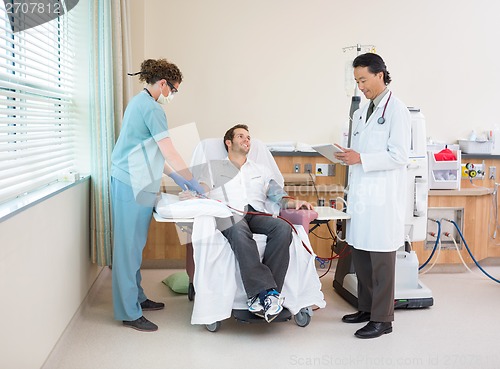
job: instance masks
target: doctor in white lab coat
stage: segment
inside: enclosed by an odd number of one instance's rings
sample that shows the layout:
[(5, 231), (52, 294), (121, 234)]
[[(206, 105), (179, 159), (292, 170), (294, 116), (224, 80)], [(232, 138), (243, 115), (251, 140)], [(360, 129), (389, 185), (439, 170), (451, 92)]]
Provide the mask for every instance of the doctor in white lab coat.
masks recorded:
[(366, 326), (356, 331), (355, 336), (359, 338), (374, 338), (392, 332), (392, 322), (394, 318), (394, 295), (396, 250), (404, 244), (406, 183), (406, 167), (409, 159), (411, 128), (410, 113), (406, 107), (386, 86), (392, 81), (385, 64), (381, 57), (373, 53), (359, 55), (353, 62), (355, 80), (360, 90), (370, 102), (354, 113), (352, 126), (351, 147), (335, 156), (349, 166), (348, 201), (347, 213), (352, 217), (347, 223), (346, 235), (348, 243), (351, 247), (353, 262), (358, 281), (358, 312), (344, 316), (342, 320), (347, 323), (369, 322)]

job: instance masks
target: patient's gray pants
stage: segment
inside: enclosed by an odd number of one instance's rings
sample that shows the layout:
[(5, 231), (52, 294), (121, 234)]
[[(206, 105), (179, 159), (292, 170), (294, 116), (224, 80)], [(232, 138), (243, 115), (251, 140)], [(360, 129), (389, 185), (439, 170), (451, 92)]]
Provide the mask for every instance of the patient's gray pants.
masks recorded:
[[(248, 299), (265, 290), (274, 288), (281, 292), (289, 262), (289, 249), (292, 239), (292, 228), (285, 220), (268, 216), (247, 214), (243, 216), (237, 214), (230, 218), (216, 218), (217, 227), (228, 240), (239, 264), (243, 283)], [(257, 246), (252, 233), (267, 235), (266, 246), (262, 262), (261, 262)], [(247, 206), (249, 212), (255, 211), (252, 207)]]

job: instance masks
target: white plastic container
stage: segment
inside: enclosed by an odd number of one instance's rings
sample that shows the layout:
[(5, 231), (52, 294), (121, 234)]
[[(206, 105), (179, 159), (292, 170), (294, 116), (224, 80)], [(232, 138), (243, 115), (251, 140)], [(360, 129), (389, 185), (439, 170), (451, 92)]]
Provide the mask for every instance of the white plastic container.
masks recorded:
[(460, 189), (461, 179), (461, 154), (460, 150), (451, 150), (456, 156), (457, 160), (449, 161), (436, 161), (434, 154), (438, 153), (440, 150), (435, 151), (429, 151), (428, 154), (429, 184), (429, 189)]
[(459, 140), (459, 145), (462, 152), (468, 154), (491, 154), (492, 152), (492, 148), (493, 144), (492, 141), (481, 141), (463, 140)]
[(400, 290), (403, 289), (414, 289), (418, 288), (418, 259), (416, 255), (415, 251), (408, 252), (398, 251), (396, 255), (396, 268), (395, 272), (396, 278), (396, 289)]
[(418, 108), (412, 107), (408, 107), (411, 117), (411, 121), (412, 137), (410, 157), (424, 157), (426, 154), (426, 127), (425, 118)]

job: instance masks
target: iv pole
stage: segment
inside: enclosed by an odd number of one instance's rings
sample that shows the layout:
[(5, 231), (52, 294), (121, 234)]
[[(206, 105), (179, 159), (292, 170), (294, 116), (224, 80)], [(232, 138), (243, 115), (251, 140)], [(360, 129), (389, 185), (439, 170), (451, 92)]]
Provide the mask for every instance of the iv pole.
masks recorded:
[[(349, 120), (348, 143), (349, 147), (351, 143), (352, 123), (353, 113), (359, 108), (361, 99), (359, 95), (359, 90), (356, 83), (355, 85), (353, 96), (352, 96), (349, 116)], [(345, 47), (342, 49), (344, 53), (356, 49), (356, 56), (359, 56), (362, 50), (371, 52), (375, 52), (375, 45), (363, 45), (357, 44), (357, 45)], [(347, 180), (348, 166), (346, 169), (346, 173), (345, 186), (347, 186)]]
[[(349, 116), (348, 141), (348, 147), (350, 147), (351, 143), (352, 125), (352, 121), (354, 112), (359, 109), (361, 98), (359, 95), (359, 89), (355, 83), (354, 92), (351, 101)], [(359, 56), (362, 51), (375, 52), (375, 45), (364, 45), (356, 44), (358, 45), (345, 47), (342, 49), (344, 53), (356, 49), (356, 56)], [(349, 168), (350, 167), (346, 166), (346, 173), (344, 183), (344, 189), (348, 188), (348, 176)]]
[[(343, 286), (344, 279), (347, 274), (354, 273), (354, 269), (350, 252), (345, 252), (348, 248), (348, 244), (344, 241), (339, 241), (338, 238), (333, 251), (338, 255), (343, 254), (337, 263), (333, 283), (334, 289), (353, 306), (357, 307), (357, 297), (352, 296)], [(354, 92), (351, 101), (349, 116), (348, 141), (348, 148), (351, 144), (352, 124), (354, 112), (359, 109), (361, 99), (357, 85), (355, 83)], [(360, 55), (362, 50), (373, 52), (375, 52), (375, 45), (362, 45), (358, 44), (354, 46), (343, 47), (343, 53), (356, 49), (356, 56)], [(347, 195), (349, 171), (349, 166), (346, 166), (345, 170), (344, 189), (344, 200), (347, 200)], [(341, 226), (343, 239), (345, 239), (346, 229), (346, 220), (342, 220), (342, 224)]]

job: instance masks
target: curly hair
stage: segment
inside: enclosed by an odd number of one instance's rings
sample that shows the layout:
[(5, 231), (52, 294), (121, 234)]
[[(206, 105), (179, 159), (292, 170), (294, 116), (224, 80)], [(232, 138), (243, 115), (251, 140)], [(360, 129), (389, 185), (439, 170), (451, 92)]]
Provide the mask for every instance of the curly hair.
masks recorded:
[(240, 128), (245, 130), (249, 132), (249, 129), (247, 125), (243, 124), (237, 124), (228, 130), (225, 134), (223, 140), (226, 151), (228, 151), (228, 147), (226, 144), (226, 140), (230, 140), (232, 143), (232, 141), (234, 137), (234, 132), (235, 130)]
[(141, 64), (141, 68), (140, 75), (139, 79), (149, 84), (153, 84), (162, 79), (166, 79), (170, 83), (182, 83), (182, 74), (178, 67), (174, 64), (167, 61), (167, 60), (163, 58), (161, 59), (150, 59), (144, 60)]

